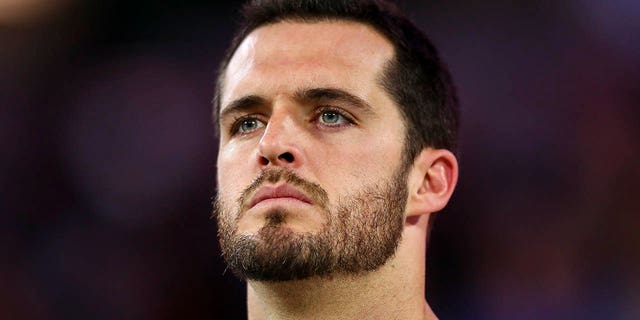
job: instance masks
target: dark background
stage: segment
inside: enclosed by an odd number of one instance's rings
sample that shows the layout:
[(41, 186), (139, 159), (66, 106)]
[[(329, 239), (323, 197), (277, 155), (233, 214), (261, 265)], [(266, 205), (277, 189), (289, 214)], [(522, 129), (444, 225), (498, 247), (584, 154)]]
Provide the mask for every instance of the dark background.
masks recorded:
[[(238, 319), (245, 318), (244, 285), (227, 272), (218, 252), (215, 222), (209, 218), (215, 186), (216, 141), (210, 114), (216, 67), (237, 20), (238, 2), (158, 0), (154, 1), (0, 0), (0, 319)], [(640, 319), (640, 182), (640, 40), (640, 1), (520, 1), (450, 1), (406, 1), (404, 7), (440, 49), (454, 76), (462, 103), (461, 178), (449, 208), (438, 215), (428, 254), (427, 297), (441, 319)], [(37, 11), (24, 11), (17, 3)]]

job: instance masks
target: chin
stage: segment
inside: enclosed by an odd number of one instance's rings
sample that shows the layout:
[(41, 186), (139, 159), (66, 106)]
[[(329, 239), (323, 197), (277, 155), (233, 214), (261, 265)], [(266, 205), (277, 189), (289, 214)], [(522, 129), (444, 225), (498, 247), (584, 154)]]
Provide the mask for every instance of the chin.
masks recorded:
[(319, 232), (318, 227), (325, 225), (323, 224), (319, 226), (311, 223), (305, 219), (305, 214), (300, 215), (293, 211), (279, 208), (267, 211), (263, 214), (261, 220), (252, 230), (254, 230), (259, 234), (265, 230), (272, 232), (274, 230), (281, 230), (281, 232), (290, 233), (315, 233)]

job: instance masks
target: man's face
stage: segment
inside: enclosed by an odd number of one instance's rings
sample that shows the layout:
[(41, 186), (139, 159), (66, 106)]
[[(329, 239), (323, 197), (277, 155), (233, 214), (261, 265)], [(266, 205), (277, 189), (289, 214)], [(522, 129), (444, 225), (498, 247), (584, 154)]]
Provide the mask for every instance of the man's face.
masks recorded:
[(394, 254), (402, 231), (406, 199), (406, 166), (401, 162), (404, 146), (405, 128), (399, 111), (378, 81), (384, 66), (393, 56), (393, 47), (387, 40), (368, 26), (352, 22), (334, 21), (313, 23), (283, 22), (262, 27), (252, 32), (238, 48), (227, 68), (221, 98), (217, 209), (220, 241), (224, 256), (231, 268), (242, 276), (260, 280), (289, 280), (337, 272), (358, 272), (378, 268)]

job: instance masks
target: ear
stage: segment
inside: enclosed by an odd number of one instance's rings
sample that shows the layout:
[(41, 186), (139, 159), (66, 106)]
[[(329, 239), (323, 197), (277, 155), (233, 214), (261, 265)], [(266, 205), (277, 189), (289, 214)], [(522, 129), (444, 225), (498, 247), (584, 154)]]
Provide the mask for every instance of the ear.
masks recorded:
[(416, 157), (408, 176), (408, 184), (409, 198), (407, 204), (407, 217), (416, 216), (424, 214), (436, 212), (444, 208), (450, 199), (456, 185), (458, 177), (458, 163), (456, 157), (449, 151), (445, 149), (438, 149), (426, 148)]

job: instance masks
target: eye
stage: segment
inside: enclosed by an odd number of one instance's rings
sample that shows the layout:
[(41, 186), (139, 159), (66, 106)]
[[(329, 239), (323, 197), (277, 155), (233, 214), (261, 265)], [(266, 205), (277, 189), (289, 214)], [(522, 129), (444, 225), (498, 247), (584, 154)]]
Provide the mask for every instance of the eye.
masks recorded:
[(325, 110), (320, 111), (317, 118), (318, 123), (328, 126), (334, 127), (338, 127), (352, 124), (353, 122), (339, 111), (331, 109)]
[(241, 135), (250, 133), (261, 128), (265, 126), (264, 122), (256, 118), (242, 118), (237, 120), (232, 128), (231, 133), (233, 134), (237, 134)]
[(321, 115), (320, 119), (323, 123), (330, 124), (335, 124), (341, 121), (342, 120), (342, 116), (334, 112), (323, 112)]

